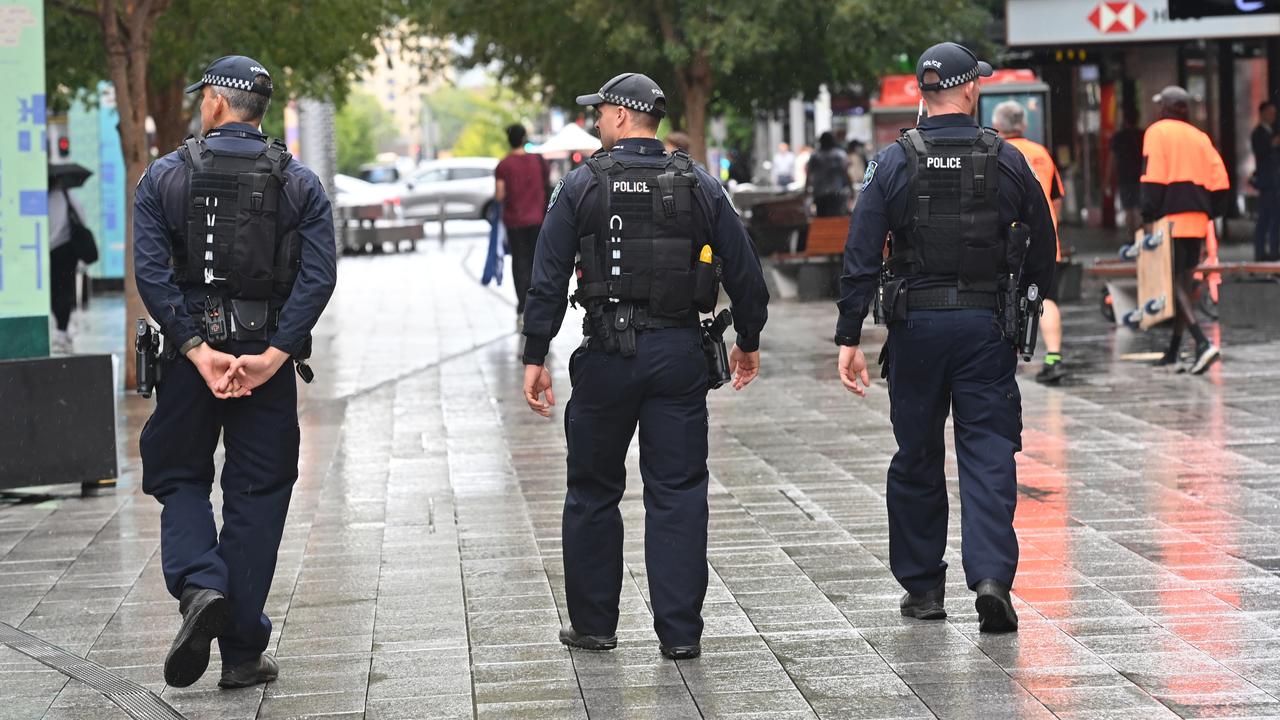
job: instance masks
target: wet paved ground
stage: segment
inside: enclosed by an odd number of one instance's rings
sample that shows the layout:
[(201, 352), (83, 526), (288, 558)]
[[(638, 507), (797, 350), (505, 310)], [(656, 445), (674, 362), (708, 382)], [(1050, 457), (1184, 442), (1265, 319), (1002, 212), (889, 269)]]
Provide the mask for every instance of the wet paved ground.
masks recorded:
[[(900, 591), (887, 569), (884, 473), (894, 448), (883, 385), (859, 402), (835, 381), (830, 304), (778, 304), (765, 336), (763, 377), (744, 393), (712, 394), (711, 575), (703, 658), (677, 664), (660, 659), (647, 610), (639, 482), (633, 482), (623, 506), (629, 538), (619, 650), (608, 654), (567, 653), (555, 640), (564, 617), (558, 519), (563, 496), (564, 440), (560, 421), (534, 417), (521, 400), (510, 290), (482, 290), (471, 277), (480, 264), (479, 242), (452, 236), (447, 249), (428, 242), (417, 254), (343, 259), (338, 294), (317, 333), (317, 382), (302, 393), (303, 460), (270, 605), (282, 679), (264, 688), (220, 692), (214, 671), (188, 690), (164, 688), (160, 663), (180, 620), (159, 574), (158, 504), (140, 493), (136, 438), (151, 404), (135, 397), (120, 399), (122, 478), (114, 494), (0, 508), (0, 618), (147, 686), (190, 718), (715, 718), (1085, 718), (1280, 717), (1280, 369), (1280, 344), (1255, 333), (1226, 334), (1224, 363), (1202, 378), (1157, 371), (1119, 357), (1158, 346), (1160, 338), (1119, 336), (1100, 319), (1092, 300), (1067, 308), (1068, 356), (1079, 373), (1063, 389), (1042, 389), (1023, 372), (1025, 451), (1019, 458), (1021, 565), (1014, 593), (1023, 628), (1016, 636), (982, 637), (959, 569), (959, 511), (951, 457), (952, 534), (947, 622), (905, 621), (896, 611)], [(101, 695), (0, 646), (0, 718), (124, 718)], [(111, 346), (119, 305), (102, 300), (83, 324), (81, 350)], [(564, 360), (577, 341), (573, 317), (553, 359), (556, 387), (568, 396)], [(869, 330), (869, 348), (884, 336)]]

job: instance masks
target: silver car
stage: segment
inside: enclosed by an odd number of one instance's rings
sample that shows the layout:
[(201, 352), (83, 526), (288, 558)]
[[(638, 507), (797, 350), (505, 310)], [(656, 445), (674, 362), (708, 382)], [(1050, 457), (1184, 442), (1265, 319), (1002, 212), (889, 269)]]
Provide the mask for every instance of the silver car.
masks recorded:
[(494, 200), (496, 159), (481, 157), (453, 158), (427, 162), (402, 183), (400, 194), (404, 217), (426, 220), (439, 220), (442, 206), (446, 219), (484, 219)]

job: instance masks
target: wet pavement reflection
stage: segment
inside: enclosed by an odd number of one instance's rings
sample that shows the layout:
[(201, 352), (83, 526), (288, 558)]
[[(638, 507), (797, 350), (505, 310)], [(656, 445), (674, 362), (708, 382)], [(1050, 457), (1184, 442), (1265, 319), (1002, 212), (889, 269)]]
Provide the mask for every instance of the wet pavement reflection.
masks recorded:
[[(550, 423), (529, 413), (521, 397), (512, 290), (479, 287), (482, 240), (459, 234), (407, 254), (343, 259), (334, 303), (316, 331), (316, 383), (302, 391), (302, 466), (269, 605), (282, 678), (265, 688), (220, 692), (213, 673), (183, 691), (164, 687), (160, 665), (180, 619), (160, 577), (158, 543), (159, 504), (141, 494), (136, 439), (151, 406), (137, 397), (120, 397), (121, 486), (103, 496), (0, 506), (0, 619), (145, 685), (190, 718), (688, 718), (1119, 718), (1280, 717), (1280, 343), (1262, 330), (1217, 329), (1226, 360), (1203, 377), (1181, 376), (1122, 358), (1159, 348), (1165, 337), (1116, 331), (1096, 312), (1094, 288), (1064, 310), (1071, 378), (1059, 389), (1034, 384), (1035, 365), (1023, 367), (1024, 451), (1019, 457), (1020, 568), (1013, 596), (1023, 625), (1016, 636), (982, 636), (961, 572), (948, 578), (948, 621), (925, 624), (898, 616), (899, 588), (888, 571), (884, 471), (895, 448), (882, 384), (861, 402), (841, 389), (835, 377), (829, 304), (776, 303), (765, 338), (762, 376), (748, 391), (712, 393), (710, 584), (703, 658), (676, 664), (660, 658), (648, 608), (637, 450), (627, 458), (632, 482), (622, 505), (627, 537), (619, 650), (609, 654), (567, 653), (555, 639), (564, 615), (559, 516), (563, 499), (565, 446), (559, 411)], [(0, 646), (0, 718), (113, 718), (125, 716), (98, 693)], [(104, 298), (78, 320), (83, 351), (112, 350), (121, 304)], [(565, 363), (578, 338), (573, 310), (550, 361), (562, 404), (569, 394)], [(948, 452), (951, 536), (946, 559), (959, 569), (959, 508), (954, 455)], [(871, 352), (884, 336), (878, 328), (865, 334)]]

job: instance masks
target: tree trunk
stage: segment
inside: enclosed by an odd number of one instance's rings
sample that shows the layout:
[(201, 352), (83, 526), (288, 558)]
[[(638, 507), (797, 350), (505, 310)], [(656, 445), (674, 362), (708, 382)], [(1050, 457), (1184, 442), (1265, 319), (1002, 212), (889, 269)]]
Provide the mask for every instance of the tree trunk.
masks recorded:
[(149, 84), (150, 115), (155, 123), (154, 145), (162, 155), (174, 149), (187, 137), (190, 117), (186, 104), (186, 97), (183, 91), (186, 84), (185, 79), (180, 76)]
[[(704, 50), (696, 50), (686, 66), (677, 69), (677, 79), (684, 101), (684, 118), (685, 131), (690, 137), (690, 154), (698, 161), (705, 165), (707, 161), (707, 145), (706, 136), (708, 104), (710, 100), (713, 87), (713, 79), (709, 60)], [(712, 168), (713, 176), (718, 174)]]
[(97, 7), (108, 63), (108, 73), (115, 87), (122, 149), (127, 174), (125, 242), (125, 353), (122, 364), (124, 387), (130, 389), (136, 387), (135, 324), (137, 318), (146, 316), (146, 311), (138, 293), (134, 273), (133, 232), (133, 204), (137, 182), (145, 171), (150, 159), (145, 123), (148, 114), (147, 69), (149, 58), (151, 35), (157, 20), (169, 5), (169, 0), (144, 0), (123, 4), (113, 0), (98, 0)]

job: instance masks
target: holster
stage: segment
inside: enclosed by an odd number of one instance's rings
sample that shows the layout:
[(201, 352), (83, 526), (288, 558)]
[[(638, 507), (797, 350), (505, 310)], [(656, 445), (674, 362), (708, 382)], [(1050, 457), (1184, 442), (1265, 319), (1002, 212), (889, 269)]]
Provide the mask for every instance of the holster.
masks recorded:
[(893, 322), (906, 319), (908, 309), (906, 300), (907, 288), (906, 278), (896, 278), (889, 276), (883, 276), (876, 295), (874, 306), (876, 324), (887, 325)]

